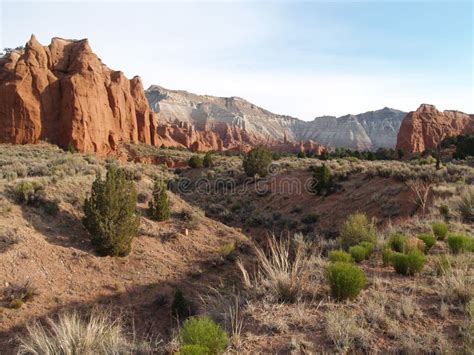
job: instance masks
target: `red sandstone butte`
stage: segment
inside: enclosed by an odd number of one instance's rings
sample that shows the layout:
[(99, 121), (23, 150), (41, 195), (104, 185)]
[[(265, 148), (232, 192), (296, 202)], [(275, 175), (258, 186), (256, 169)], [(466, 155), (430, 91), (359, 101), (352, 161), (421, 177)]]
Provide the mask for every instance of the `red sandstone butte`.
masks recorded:
[(469, 115), (465, 113), (457, 111), (438, 111), (434, 105), (422, 104), (417, 110), (407, 114), (403, 120), (397, 138), (397, 143), (396, 148), (401, 149), (407, 152), (422, 152), (427, 149), (431, 149), (436, 148), (437, 144), (446, 137), (469, 134), (474, 132), (474, 115)]

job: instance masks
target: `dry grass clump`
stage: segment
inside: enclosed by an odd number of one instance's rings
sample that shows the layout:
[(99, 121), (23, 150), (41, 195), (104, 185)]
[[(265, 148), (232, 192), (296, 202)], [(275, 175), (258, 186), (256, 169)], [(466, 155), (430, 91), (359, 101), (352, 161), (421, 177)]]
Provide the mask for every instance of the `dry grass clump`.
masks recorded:
[(20, 338), (19, 354), (31, 354), (54, 355), (58, 354), (71, 355), (102, 354), (129, 354), (143, 347), (128, 340), (126, 336), (120, 319), (112, 319), (110, 315), (102, 312), (93, 312), (89, 317), (85, 318), (81, 317), (77, 312), (61, 314), (57, 320), (47, 319), (46, 325), (36, 322), (27, 326), (27, 336)]
[(302, 294), (310, 279), (311, 270), (309, 266), (311, 262), (312, 256), (304, 242), (302, 236), (296, 236), (293, 241), (288, 238), (282, 238), (278, 240), (274, 235), (268, 239), (268, 252), (257, 246), (255, 248), (256, 257), (258, 264), (258, 269), (255, 275), (251, 277), (248, 271), (241, 261), (238, 261), (238, 265), (242, 273), (245, 285), (249, 289), (255, 289), (259, 290), (274, 301), (281, 302), (294, 302), (303, 295)]
[(205, 313), (210, 315), (214, 319), (224, 326), (228, 332), (230, 337), (230, 345), (236, 350), (241, 349), (243, 343), (242, 332), (244, 324), (244, 314), (246, 303), (246, 301), (244, 297), (238, 293), (232, 292), (231, 294), (227, 295), (214, 288), (210, 288), (210, 293), (201, 297)]
[(357, 349), (369, 349), (369, 337), (370, 335), (367, 330), (360, 326), (362, 321), (353, 310), (349, 309), (333, 307), (326, 312), (326, 325), (325, 329), (327, 337), (329, 338), (335, 347), (338, 353), (348, 353)]
[(458, 202), (457, 209), (459, 214), (462, 221), (466, 223), (474, 223), (474, 187), (467, 187), (463, 193), (461, 194), (459, 204)]
[(438, 260), (438, 264), (440, 277), (438, 281), (439, 286), (438, 289), (443, 300), (455, 304), (468, 304), (473, 299), (474, 293), (474, 287), (473, 280), (474, 278), (472, 257), (468, 254), (464, 255), (452, 256), (445, 256)]

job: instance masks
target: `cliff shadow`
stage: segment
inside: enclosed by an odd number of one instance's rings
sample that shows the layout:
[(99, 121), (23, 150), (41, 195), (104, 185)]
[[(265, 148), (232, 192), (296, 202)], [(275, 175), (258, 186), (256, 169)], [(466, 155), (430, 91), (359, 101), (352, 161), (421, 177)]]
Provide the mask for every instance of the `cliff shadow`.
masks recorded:
[(50, 211), (42, 206), (35, 206), (21, 205), (22, 216), (37, 232), (44, 236), (47, 242), (56, 245), (78, 249), (90, 253), (95, 254), (94, 250), (91, 245), (89, 234), (83, 226), (80, 218), (69, 212), (60, 208)]
[[(61, 304), (61, 298), (70, 299), (75, 297), (72, 292), (65, 295), (55, 295), (54, 284), (51, 288), (37, 291), (45, 294), (50, 299), (57, 299), (59, 304), (48, 308), (46, 312), (41, 311), (42, 305), (34, 305), (38, 301), (33, 298), (23, 307), (14, 312), (30, 312), (23, 316), (20, 323), (12, 327), (0, 331), (0, 348), (3, 354), (16, 354), (19, 343), (19, 338), (27, 333), (26, 326), (32, 322), (39, 320), (43, 325), (47, 325), (47, 318), (57, 320), (57, 315), (66, 312), (77, 312), (82, 315), (86, 315), (102, 310), (111, 315), (111, 319), (122, 318), (127, 338), (132, 339), (131, 333), (140, 339), (160, 340), (160, 347), (173, 337), (173, 333), (179, 322), (172, 316), (171, 307), (176, 290), (180, 289), (189, 303), (192, 314), (202, 313), (202, 295), (210, 294), (210, 289), (220, 289), (223, 294), (229, 294), (242, 287), (239, 271), (235, 262), (215, 263), (216, 253), (208, 253), (203, 255), (201, 261), (188, 265), (185, 270), (175, 276), (163, 274), (157, 275), (160, 280), (156, 282), (139, 284), (141, 280), (137, 280), (138, 285), (127, 285), (120, 290), (115, 287), (117, 281), (127, 281), (127, 274), (119, 280), (111, 278), (105, 283), (99, 285), (92, 291), (98, 295), (93, 295), (84, 301), (80, 300), (81, 295), (76, 296), (75, 300), (67, 302)], [(40, 318), (34, 315), (40, 313)]]

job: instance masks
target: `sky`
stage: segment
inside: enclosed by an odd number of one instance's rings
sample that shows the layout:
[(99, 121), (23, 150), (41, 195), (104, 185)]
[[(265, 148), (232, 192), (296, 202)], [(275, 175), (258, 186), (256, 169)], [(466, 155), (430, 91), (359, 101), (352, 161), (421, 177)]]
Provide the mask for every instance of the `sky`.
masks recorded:
[(440, 109), (455, 109), (474, 114), (474, 81), (473, 28), (474, 8), (473, 1), (351, 1), (208, 1), (144, 1), (75, 1), (33, 2), (0, 0), (0, 48), (24, 45), (32, 33), (46, 46), (54, 36), (75, 39), (88, 38), (93, 50), (110, 68), (123, 71), (129, 78), (139, 74), (146, 87), (155, 84), (168, 88), (219, 96), (239, 96), (273, 112), (310, 120), (317, 116), (353, 114), (388, 107), (412, 112), (422, 103), (434, 104)]

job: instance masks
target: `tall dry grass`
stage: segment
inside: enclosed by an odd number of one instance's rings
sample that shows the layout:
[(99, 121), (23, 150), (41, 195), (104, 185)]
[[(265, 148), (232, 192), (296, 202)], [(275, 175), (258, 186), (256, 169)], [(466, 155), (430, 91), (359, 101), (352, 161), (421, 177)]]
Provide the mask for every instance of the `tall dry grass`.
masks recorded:
[(242, 273), (245, 286), (249, 289), (258, 289), (263, 292), (274, 301), (283, 302), (295, 302), (301, 296), (306, 284), (309, 280), (310, 275), (311, 255), (301, 236), (295, 236), (295, 239), (283, 238), (277, 239), (274, 235), (268, 238), (268, 253), (263, 248), (256, 246), (255, 250), (258, 267), (256, 274), (252, 277), (243, 263), (239, 260), (238, 265)]
[(124, 331), (123, 325), (120, 318), (112, 319), (110, 315), (104, 312), (98, 311), (93, 311), (89, 317), (81, 317), (77, 312), (69, 313), (63, 313), (55, 320), (48, 318), (45, 325), (38, 321), (27, 326), (27, 335), (21, 338), (18, 354), (53, 355), (80, 355), (103, 354), (130, 354), (139, 349), (143, 351), (145, 347), (129, 341)]

